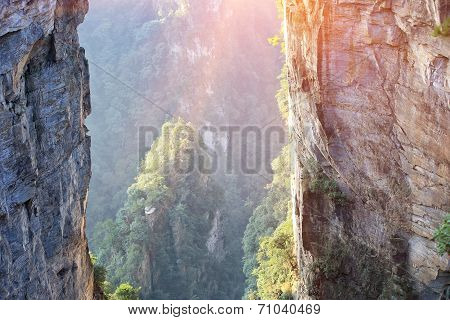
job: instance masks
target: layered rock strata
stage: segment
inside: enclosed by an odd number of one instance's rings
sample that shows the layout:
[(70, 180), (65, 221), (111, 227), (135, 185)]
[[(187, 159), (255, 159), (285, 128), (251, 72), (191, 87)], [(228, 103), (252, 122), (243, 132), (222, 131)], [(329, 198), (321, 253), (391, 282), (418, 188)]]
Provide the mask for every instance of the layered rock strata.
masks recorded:
[(63, 0), (23, 1), (2, 1), (0, 5), (0, 299), (90, 299), (93, 295), (93, 276), (85, 234), (85, 210), (91, 170), (90, 161), (90, 142), (84, 122), (90, 111), (89, 80), (88, 68), (83, 49), (79, 46), (77, 29), (88, 9), (87, 1)]
[(437, 298), (449, 283), (449, 255), (439, 256), (432, 236), (450, 210), (449, 165), (450, 86), (449, 77), (450, 38), (443, 35), (432, 37), (433, 28), (443, 22), (450, 14), (449, 1), (415, 0), (287, 0), (285, 6), (285, 30), (290, 90), (291, 126), (296, 154), (296, 170), (294, 187), (296, 231), (301, 278), (299, 298), (389, 298), (400, 297)]

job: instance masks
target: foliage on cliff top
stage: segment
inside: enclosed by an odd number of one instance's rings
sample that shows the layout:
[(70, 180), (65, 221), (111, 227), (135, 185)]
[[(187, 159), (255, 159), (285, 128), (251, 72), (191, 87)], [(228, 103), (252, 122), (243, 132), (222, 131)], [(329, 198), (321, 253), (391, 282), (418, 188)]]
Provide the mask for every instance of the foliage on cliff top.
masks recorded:
[(444, 255), (446, 253), (450, 254), (450, 214), (445, 217), (445, 218), (443, 222), (439, 228), (436, 231), (434, 235), (434, 239), (436, 243), (437, 248), (440, 255)]

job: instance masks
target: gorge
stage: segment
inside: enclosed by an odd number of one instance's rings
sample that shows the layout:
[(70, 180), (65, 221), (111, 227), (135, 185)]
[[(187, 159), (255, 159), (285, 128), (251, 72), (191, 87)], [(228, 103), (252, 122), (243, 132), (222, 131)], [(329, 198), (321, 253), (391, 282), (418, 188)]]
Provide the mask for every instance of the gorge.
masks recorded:
[[(448, 225), (450, 206), (450, 137), (449, 25), (450, 7), (448, 0), (277, 0), (283, 25), (281, 35), (269, 41), (281, 45), (283, 55), (266, 41), (280, 31), (274, 0), (136, 0), (131, 3), (118, 0), (1, 1), (0, 5), (0, 299), (89, 299), (109, 297), (107, 285), (115, 287), (126, 281), (139, 288), (142, 299), (448, 299), (450, 279)], [(176, 136), (174, 127), (196, 133), (202, 126), (264, 128), (271, 125), (281, 128), (285, 121), (290, 145), (282, 148), (287, 141), (278, 140), (265, 149), (264, 168), (272, 162), (273, 171), (246, 175), (241, 172), (179, 175), (173, 164), (181, 159), (178, 150), (214, 151), (224, 160), (232, 148), (241, 150), (242, 146), (225, 132), (206, 136)], [(99, 265), (108, 273), (99, 288), (93, 273)], [(161, 134), (148, 140), (141, 133), (150, 127), (161, 129)], [(171, 155), (160, 165), (158, 155), (166, 152)], [(96, 255), (98, 266), (92, 266), (90, 250)], [(438, 248), (437, 229), (445, 230)], [(169, 138), (170, 149), (163, 145), (164, 132)], [(255, 148), (259, 141), (251, 140), (248, 145)], [(231, 160), (240, 164), (240, 154)], [(197, 150), (193, 143), (208, 147)]]

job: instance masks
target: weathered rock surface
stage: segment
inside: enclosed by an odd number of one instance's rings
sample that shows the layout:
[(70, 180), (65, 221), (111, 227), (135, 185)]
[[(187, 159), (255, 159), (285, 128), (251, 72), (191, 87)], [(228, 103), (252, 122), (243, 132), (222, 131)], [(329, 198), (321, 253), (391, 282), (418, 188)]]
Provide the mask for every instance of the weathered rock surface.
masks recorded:
[[(442, 287), (449, 284), (449, 256), (439, 256), (432, 238), (434, 232), (450, 209), (449, 164), (450, 86), (449, 75), (450, 37), (431, 37), (433, 27), (450, 15), (450, 4), (445, 0), (376, 0), (287, 0), (285, 14), (290, 90), (291, 122), (297, 156), (295, 190), (295, 218), (297, 227), (299, 263), (302, 269), (299, 297), (336, 298), (372, 298), (396, 296), (430, 298), (438, 297)], [(344, 204), (336, 203), (329, 194), (311, 191), (310, 184), (314, 178), (307, 169), (310, 162), (316, 162), (329, 178), (336, 181), (347, 198)], [(357, 250), (338, 263), (337, 272), (326, 275), (317, 266), (328, 257), (326, 243), (341, 243), (344, 251), (363, 245), (364, 250)], [(365, 276), (359, 272), (362, 261), (379, 262), (383, 275), (381, 284), (370, 290), (364, 288)]]
[(87, 1), (63, 0), (23, 1), (1, 1), (0, 6), (0, 299), (90, 299), (93, 295), (93, 276), (85, 234), (85, 210), (90, 172), (90, 141), (83, 121), (90, 112), (89, 75), (83, 49), (79, 47), (76, 28), (81, 23), (88, 8)]

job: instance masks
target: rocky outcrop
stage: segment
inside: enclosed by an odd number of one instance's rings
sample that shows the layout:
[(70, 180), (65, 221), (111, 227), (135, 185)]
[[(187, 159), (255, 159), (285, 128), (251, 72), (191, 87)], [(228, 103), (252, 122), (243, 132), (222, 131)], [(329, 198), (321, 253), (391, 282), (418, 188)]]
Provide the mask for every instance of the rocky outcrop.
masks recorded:
[(3, 1), (0, 5), (0, 299), (90, 299), (93, 295), (93, 276), (85, 234), (85, 211), (90, 174), (90, 141), (83, 121), (90, 112), (89, 75), (83, 49), (79, 47), (76, 28), (81, 23), (88, 8), (87, 1), (63, 0), (42, 1)]
[(449, 101), (450, 95), (449, 70), (450, 37), (432, 37), (433, 27), (441, 23), (450, 14), (448, 0), (429, 0), (287, 0), (285, 6), (285, 30), (290, 90), (291, 124), (297, 158), (294, 188), (298, 252), (301, 275), (299, 298), (381, 298), (404, 297), (436, 298), (449, 282), (449, 258), (438, 254), (433, 239), (433, 233), (450, 209), (449, 134), (450, 116)]

